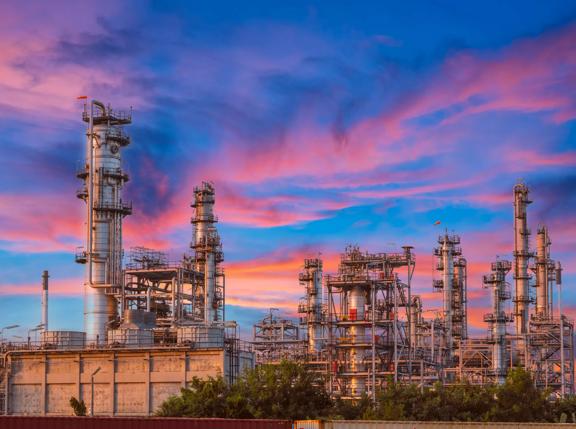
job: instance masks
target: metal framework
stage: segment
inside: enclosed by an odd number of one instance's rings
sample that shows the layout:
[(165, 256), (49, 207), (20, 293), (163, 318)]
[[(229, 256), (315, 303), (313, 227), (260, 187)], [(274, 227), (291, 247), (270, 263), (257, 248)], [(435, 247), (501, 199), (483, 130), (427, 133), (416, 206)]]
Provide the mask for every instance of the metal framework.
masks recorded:
[(252, 344), (256, 355), (256, 363), (261, 364), (273, 364), (281, 362), (283, 360), (301, 360), (304, 356), (306, 352), (305, 347), (305, 341), (300, 339), (300, 332), (298, 324), (288, 319), (276, 318), (273, 313), (274, 309), (270, 309), (268, 315), (254, 325), (253, 330), (253, 340)]

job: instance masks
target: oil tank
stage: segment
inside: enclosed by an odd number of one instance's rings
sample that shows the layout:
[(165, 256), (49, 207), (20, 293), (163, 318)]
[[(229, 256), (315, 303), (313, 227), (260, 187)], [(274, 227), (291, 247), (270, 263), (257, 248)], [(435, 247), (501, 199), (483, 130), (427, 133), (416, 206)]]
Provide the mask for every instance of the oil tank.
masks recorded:
[(85, 333), (78, 331), (44, 331), (42, 334), (42, 344), (44, 348), (55, 349), (80, 349), (84, 348), (85, 342)]

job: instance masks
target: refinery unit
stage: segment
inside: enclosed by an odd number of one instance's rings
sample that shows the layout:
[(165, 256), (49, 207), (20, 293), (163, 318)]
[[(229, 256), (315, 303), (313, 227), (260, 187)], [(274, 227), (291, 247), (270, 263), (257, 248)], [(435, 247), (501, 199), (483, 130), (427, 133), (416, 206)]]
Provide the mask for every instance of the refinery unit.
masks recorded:
[(0, 414), (71, 415), (70, 397), (86, 402), (91, 415), (151, 415), (170, 395), (177, 395), (192, 377), (222, 376), (230, 383), (246, 368), (254, 366), (254, 357), (249, 346), (240, 341), (236, 322), (224, 320), (225, 288), (222, 245), (216, 227), (217, 219), (214, 214), (215, 192), (212, 183), (203, 183), (193, 191), (193, 239), (190, 245), (190, 252), (177, 262), (170, 262), (165, 253), (140, 247), (130, 249), (123, 267), (122, 226), (123, 218), (131, 214), (133, 206), (122, 199), (122, 188), (129, 178), (122, 168), (122, 151), (132, 141), (123, 128), (131, 123), (131, 112), (118, 111), (95, 100), (85, 104), (82, 119), (87, 123), (86, 160), (76, 176), (84, 182), (76, 194), (86, 205), (86, 246), (75, 253), (76, 262), (85, 265), (84, 298), (84, 331), (52, 331), (48, 329), (48, 271), (42, 274), (42, 323), (32, 330), (40, 335), (40, 340), (21, 343), (3, 342), (0, 346)]
[[(274, 364), (286, 359), (297, 361), (326, 376), (326, 389), (334, 396), (352, 400), (374, 393), (391, 381), (422, 385), (468, 383), (479, 384), (502, 383), (511, 367), (522, 366), (532, 373), (538, 386), (550, 388), (559, 395), (575, 394), (573, 323), (562, 314), (560, 295), (562, 266), (551, 257), (551, 240), (547, 227), (538, 227), (533, 251), (528, 224), (529, 189), (523, 183), (514, 186), (514, 247), (511, 260), (496, 259), (481, 280), (491, 299), (492, 311), (484, 316), (488, 334), (470, 338), (468, 331), (468, 267), (459, 236), (446, 231), (440, 235), (434, 253), (436, 275), (429, 286), (442, 296), (442, 309), (432, 314), (425, 309), (422, 297), (412, 293), (416, 259), (411, 245), (396, 252), (369, 253), (354, 245), (344, 248), (336, 273), (325, 273), (321, 258), (306, 259), (297, 279), (306, 292), (296, 307), (301, 320), (295, 321), (270, 313), (254, 326), (252, 344), (239, 340), (237, 323), (225, 319), (225, 278), (222, 245), (216, 226), (214, 185), (206, 182), (193, 189), (193, 236), (189, 253), (174, 263), (161, 251), (136, 246), (123, 253), (122, 223), (133, 207), (122, 199), (122, 188), (129, 178), (122, 168), (122, 152), (131, 141), (124, 128), (131, 123), (131, 112), (120, 112), (95, 100), (85, 104), (82, 119), (87, 123), (86, 160), (76, 176), (84, 182), (77, 195), (86, 205), (86, 247), (77, 250), (75, 260), (84, 266), (84, 331), (52, 331), (48, 329), (49, 272), (42, 273), (42, 322), (35, 328), (41, 340), (0, 344), (0, 414), (70, 415), (69, 398), (83, 400), (94, 415), (151, 415), (168, 396), (178, 394), (192, 377), (222, 376), (230, 383), (246, 368), (259, 364)], [(514, 311), (506, 311), (512, 301)]]
[[(341, 255), (336, 274), (323, 274), (322, 259), (306, 259), (298, 278), (306, 293), (298, 305), (299, 322), (276, 317), (272, 313), (254, 326), (254, 348), (257, 364), (276, 363), (283, 359), (299, 361), (324, 375), (330, 394), (347, 399), (356, 399), (366, 395), (370, 396), (390, 382), (415, 383), (421, 386), (443, 383), (502, 384), (510, 368), (521, 367), (531, 372), (538, 387), (550, 389), (559, 396), (575, 394), (573, 324), (562, 312), (561, 301), (562, 268), (560, 262), (551, 259), (551, 240), (546, 226), (537, 228), (535, 252), (530, 246), (528, 222), (529, 188), (521, 182), (514, 187), (514, 247), (511, 260), (497, 258), (480, 281), (491, 298), (492, 311), (483, 317), (489, 334), (472, 338), (468, 333), (468, 284), (467, 261), (463, 254), (460, 236), (446, 232), (438, 236), (438, 245), (433, 251), (438, 278), (432, 280), (432, 288), (441, 294), (442, 308), (431, 317), (425, 318), (422, 298), (411, 291), (416, 259), (411, 246), (405, 246), (399, 253), (370, 253), (349, 245)], [(510, 299), (514, 310), (507, 312)]]

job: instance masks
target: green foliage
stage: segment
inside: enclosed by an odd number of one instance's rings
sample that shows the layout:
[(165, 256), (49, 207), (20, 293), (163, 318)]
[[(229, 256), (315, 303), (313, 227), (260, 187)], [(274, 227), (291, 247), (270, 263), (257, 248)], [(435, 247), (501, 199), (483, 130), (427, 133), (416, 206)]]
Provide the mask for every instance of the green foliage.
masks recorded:
[(289, 362), (283, 362), (279, 365), (266, 365), (247, 372), (233, 385), (229, 385), (221, 378), (210, 378), (206, 380), (193, 379), (188, 388), (182, 389), (181, 396), (169, 398), (158, 410), (157, 415), (164, 416), (211, 417), (234, 418), (257, 418), (302, 419), (314, 418), (328, 415), (332, 402), (323, 388), (323, 380), (315, 373), (306, 370), (303, 366)]
[(243, 374), (235, 384), (229, 385), (221, 378), (193, 379), (188, 388), (182, 390), (181, 395), (169, 398), (158, 410), (157, 415), (166, 416), (241, 418), (312, 419), (328, 418), (339, 419), (438, 421), (515, 421), (519, 422), (562, 421), (576, 421), (576, 398), (559, 399), (555, 401), (548, 400), (549, 392), (537, 390), (529, 373), (521, 369), (512, 369), (503, 385), (478, 386), (469, 384), (448, 386), (437, 383), (430, 387), (396, 384), (390, 381), (377, 394), (375, 404), (367, 395), (356, 401), (344, 400), (340, 398), (330, 399), (324, 388), (324, 380), (317, 374), (296, 363), (283, 362), (279, 365), (264, 365)]
[(496, 390), (496, 398), (495, 403), (490, 412), (489, 417), (491, 421), (539, 422), (548, 420), (550, 417), (551, 405), (547, 398), (549, 392), (538, 390), (534, 384), (530, 373), (520, 368), (517, 368), (510, 371), (506, 379), (505, 383)]
[(75, 416), (86, 416), (87, 410), (87, 408), (83, 400), (82, 401), (78, 401), (78, 399), (72, 396), (69, 402), (72, 408)]

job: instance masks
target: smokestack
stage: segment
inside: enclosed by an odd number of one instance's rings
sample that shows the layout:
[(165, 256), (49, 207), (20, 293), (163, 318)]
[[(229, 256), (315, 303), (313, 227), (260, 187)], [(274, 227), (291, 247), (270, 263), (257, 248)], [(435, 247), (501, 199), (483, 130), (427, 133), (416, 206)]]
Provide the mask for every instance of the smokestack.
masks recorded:
[(42, 312), (41, 322), (44, 331), (48, 331), (48, 284), (49, 274), (47, 270), (44, 270), (42, 276), (42, 300), (41, 298)]

